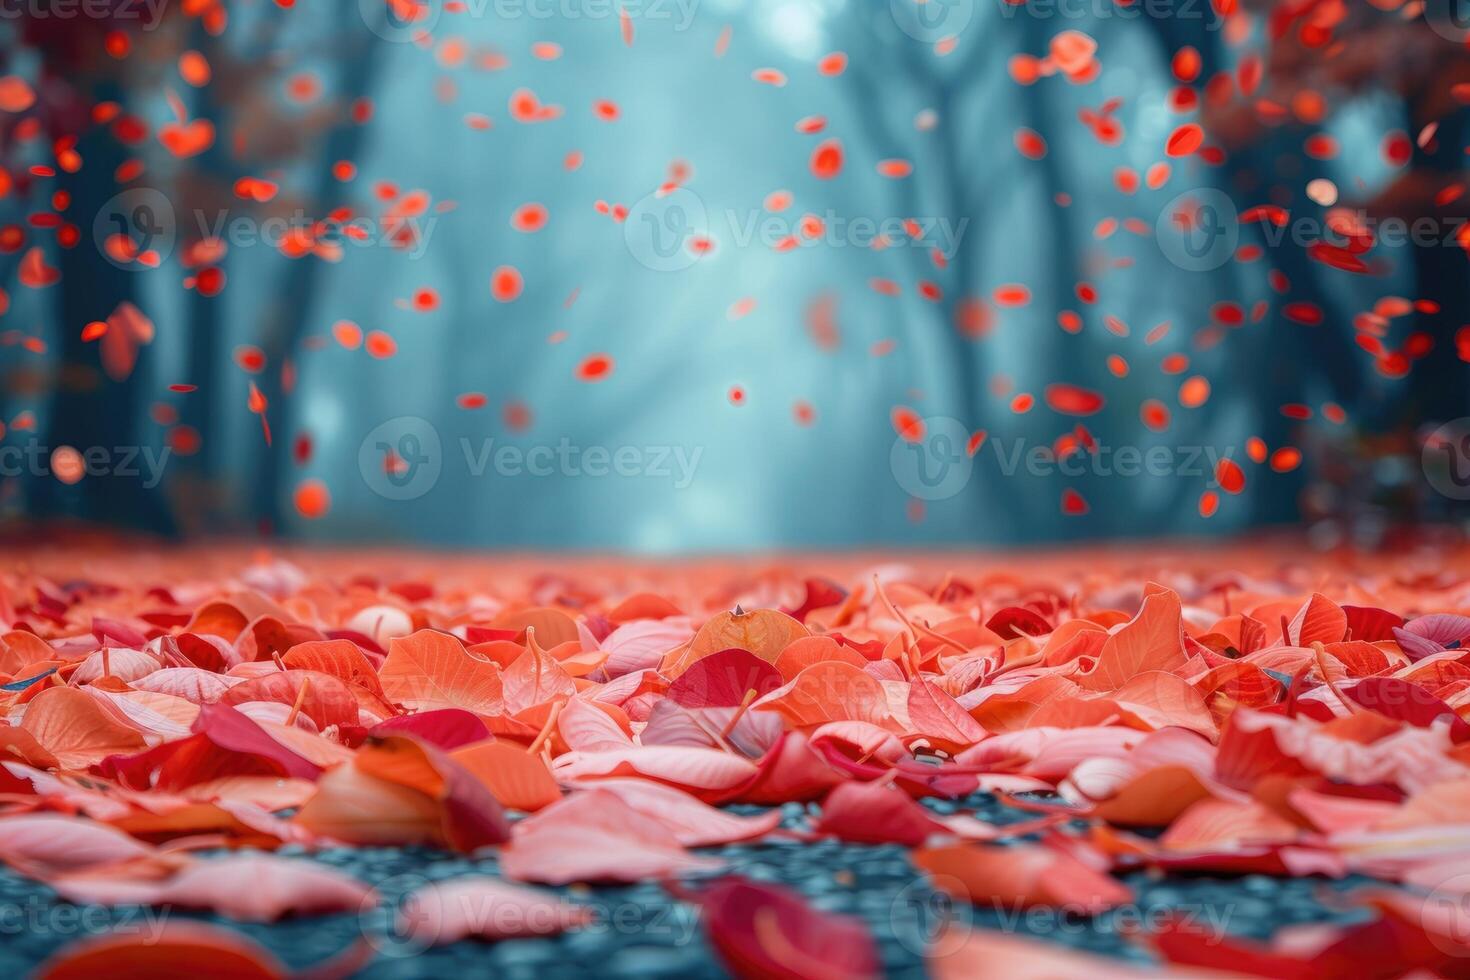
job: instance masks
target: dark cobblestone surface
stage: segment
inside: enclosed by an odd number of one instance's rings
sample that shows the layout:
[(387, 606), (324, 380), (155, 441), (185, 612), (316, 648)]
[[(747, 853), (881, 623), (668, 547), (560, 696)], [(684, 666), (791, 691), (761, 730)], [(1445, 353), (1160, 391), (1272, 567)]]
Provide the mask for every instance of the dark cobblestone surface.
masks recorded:
[[(1177, 910), (1201, 928), (1264, 939), (1284, 926), (1311, 921), (1349, 921), (1365, 913), (1336, 908), (1330, 894), (1365, 883), (1249, 876), (1234, 878), (1125, 876), (1137, 895), (1137, 906), (1088, 919), (1044, 910), (1012, 914), (1009, 910), (953, 908), (916, 873), (903, 847), (778, 841), (703, 850), (726, 861), (729, 872), (793, 887), (822, 909), (863, 917), (879, 943), (889, 976), (922, 978), (924, 937), (947, 915), (978, 926), (1036, 935), (1072, 947), (1146, 963), (1149, 954), (1123, 934), (1167, 909)], [(391, 931), (389, 907), (265, 924), (228, 923), (266, 946), (290, 967), (301, 968), (336, 954), (365, 935), (378, 953), (360, 976), (381, 979), (488, 975), (514, 980), (553, 977), (725, 977), (704, 939), (693, 907), (670, 898), (660, 885), (651, 883), (620, 887), (559, 889), (573, 900), (592, 904), (598, 912), (591, 928), (552, 938), (485, 943), (470, 940), (426, 951), (405, 947)], [(0, 975), (24, 976), (60, 946), (80, 936), (110, 929), (148, 929), (145, 909), (79, 909), (57, 901), (49, 888), (0, 870)], [(473, 859), (424, 849), (342, 848), (315, 852), (313, 859), (350, 873), (395, 898), (431, 880), (498, 871), (495, 857)], [(968, 811), (997, 824), (1030, 817), (979, 794), (965, 801), (931, 801), (928, 805), (942, 812)], [(804, 827), (808, 811), (798, 804), (784, 807), (786, 827)], [(219, 917), (189, 914), (193, 918), (224, 923)], [(305, 854), (288, 847), (281, 854)]]

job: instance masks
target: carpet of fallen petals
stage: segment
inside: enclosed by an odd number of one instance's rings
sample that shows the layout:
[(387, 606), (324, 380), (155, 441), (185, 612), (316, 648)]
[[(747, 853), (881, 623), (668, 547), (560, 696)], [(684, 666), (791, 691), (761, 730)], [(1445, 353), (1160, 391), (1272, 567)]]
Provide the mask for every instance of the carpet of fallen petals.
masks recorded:
[[(500, 872), (427, 884), (407, 929), (423, 946), (577, 931), (586, 912), (547, 885), (655, 881), (697, 908), (710, 946), (735, 976), (842, 977), (879, 974), (880, 956), (861, 921), (817, 910), (792, 890), (723, 874), (710, 846), (794, 836), (904, 845), (915, 867), (960, 903), (1019, 909), (1060, 906), (1086, 916), (1131, 902), (1124, 872), (1373, 879), (1343, 896), (1366, 911), (1354, 924), (1283, 932), (1270, 945), (1201, 934), (1185, 921), (1163, 921), (1135, 937), (1169, 976), (1214, 968), (1240, 975), (1470, 976), (1470, 560), (1448, 549), (1387, 556), (1314, 556), (1289, 546), (1040, 556), (659, 564), (199, 548), (85, 545), (7, 549), (0, 567), (0, 862), (78, 904), (174, 906), (252, 922), (361, 909), (374, 890), (343, 871), (273, 850), (420, 844), (460, 853), (498, 852)], [(224, 927), (182, 918), (157, 937), (91, 937), (58, 952), (47, 967), (55, 977), (122, 967), (274, 975), (283, 969), (264, 949)], [(929, 969), (938, 976), (1123, 974), (1134, 967), (978, 928), (936, 938)], [(1006, 826), (921, 805), (924, 798), (969, 799), (990, 792), (1029, 816)], [(780, 803), (811, 804), (810, 829), (782, 827)], [(366, 944), (323, 970), (349, 974), (375, 954)]]

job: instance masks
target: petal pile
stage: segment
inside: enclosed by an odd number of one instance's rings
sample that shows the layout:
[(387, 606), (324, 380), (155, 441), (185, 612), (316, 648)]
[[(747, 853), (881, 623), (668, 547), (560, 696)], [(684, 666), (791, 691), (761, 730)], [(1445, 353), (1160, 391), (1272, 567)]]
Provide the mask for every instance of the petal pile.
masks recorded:
[[(916, 873), (960, 907), (1098, 915), (1136, 902), (1131, 872), (1377, 879), (1347, 898), (1370, 911), (1353, 923), (1263, 945), (1161, 923), (1148, 954), (1182, 967), (1294, 976), (1312, 956), (1451, 972), (1461, 904), (1470, 890), (1470, 577), (1343, 565), (1312, 570), (1256, 562), (1228, 575), (1183, 563), (1141, 577), (1098, 563), (1023, 572), (884, 565), (813, 580), (793, 570), (573, 568), (563, 575), (513, 574), (464, 562), (395, 563), (396, 576), (376, 578), (326, 554), (284, 560), (163, 564), (153, 582), (97, 562), (84, 574), (52, 554), (0, 579), (0, 861), (76, 903), (198, 909), (252, 922), (371, 908), (373, 887), (308, 857), (317, 848), (418, 845), (498, 859), (499, 874), (424, 885), (412, 900), (422, 914), (400, 928), (423, 947), (462, 939), (548, 936), (587, 925), (590, 910), (534, 886), (657, 881), (699, 909), (712, 951), (740, 976), (878, 975), (882, 962), (863, 922), (819, 911), (797, 893), (732, 875), (715, 847), (833, 840), (907, 848)], [(1040, 971), (1086, 959), (987, 936), (967, 936), (931, 965), (942, 975), (994, 956)], [(975, 800), (1002, 800), (1021, 814), (1008, 824), (977, 816)], [(218, 939), (184, 930), (179, 956), (202, 956)], [(53, 965), (60, 976), (95, 957), (95, 942)], [(228, 955), (275, 968), (241, 946)]]

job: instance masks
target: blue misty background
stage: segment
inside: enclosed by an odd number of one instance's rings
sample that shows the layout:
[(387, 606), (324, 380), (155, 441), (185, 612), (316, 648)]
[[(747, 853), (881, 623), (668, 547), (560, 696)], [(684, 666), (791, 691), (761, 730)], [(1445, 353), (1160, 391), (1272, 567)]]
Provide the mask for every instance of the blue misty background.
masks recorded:
[[(1326, 127), (1343, 145), (1335, 162), (1305, 161), (1302, 127), (1285, 126), (1235, 150), (1224, 167), (1180, 160), (1164, 188), (1120, 194), (1115, 167), (1149, 168), (1180, 117), (1168, 109), (1171, 54), (1186, 43), (1202, 51), (1205, 77), (1237, 65), (1207, 9), (1165, 19), (1020, 10), (989, 0), (953, 8), (964, 23), (948, 56), (901, 30), (887, 0), (685, 0), (634, 15), (635, 45), (625, 47), (615, 18), (499, 14), (489, 2), (434, 14), (431, 42), (413, 43), (372, 2), (229, 4), (230, 29), (214, 38), (176, 12), (151, 34), (152, 63), (87, 80), (157, 126), (171, 119), (165, 87), (220, 132), (212, 150), (181, 163), (151, 139), (133, 155), (102, 131), (82, 139), (83, 168), (1, 202), (16, 221), (62, 185), (84, 240), (72, 250), (30, 231), (65, 278), (43, 291), (14, 285), (19, 253), (4, 256), (12, 305), (0, 325), (45, 337), (45, 355), (3, 346), (3, 419), (33, 410), (38, 432), (9, 431), (5, 442), (162, 448), (167, 431), (152, 414), (161, 401), (203, 436), (200, 453), (170, 458), (157, 489), (123, 478), (6, 477), (3, 500), (12, 516), (87, 516), (177, 533), (272, 531), (314, 540), (397, 540), (437, 545), (698, 551), (769, 547), (1028, 543), (1080, 537), (1227, 532), (1295, 517), (1311, 465), (1284, 477), (1253, 467), (1249, 487), (1207, 522), (1196, 513), (1208, 472), (1136, 477), (1007, 473), (1002, 456), (1051, 443), (1077, 422), (1042, 406), (1019, 416), (991, 385), (998, 376), (1039, 397), (1045, 384), (1064, 380), (1106, 393), (1107, 408), (1084, 423), (1105, 446), (1174, 447), (1185, 464), (1197, 446), (1242, 458), (1246, 437), (1309, 446), (1347, 429), (1284, 419), (1281, 404), (1341, 402), (1365, 428), (1404, 422), (1407, 384), (1385, 382), (1352, 342), (1351, 317), (1385, 295), (1417, 296), (1415, 255), (1380, 247), (1392, 267), (1375, 278), (1328, 270), (1287, 242), (1258, 262), (1190, 272), (1168, 262), (1153, 235), (1094, 236), (1103, 218), (1140, 218), (1151, 230), (1166, 203), (1192, 188), (1221, 187), (1244, 206), (1268, 201), (1318, 215), (1302, 190), (1312, 175), (1370, 194), (1392, 177), (1377, 150), (1384, 131), (1409, 126), (1401, 100), (1373, 90), (1338, 99)], [(238, 242), (221, 265), (229, 283), (214, 299), (181, 288), (181, 256), (200, 207), (253, 221), (299, 209), (315, 217), (345, 205), (374, 218), (378, 182), (432, 195), (419, 247), (354, 246), (336, 263)], [(911, 243), (878, 250), (838, 240), (781, 254), (742, 229), (781, 188), (795, 197), (782, 219), (916, 217), (962, 230), (943, 270)], [(140, 180), (174, 202), (180, 243), (158, 270), (125, 272), (100, 258), (89, 228), (118, 188), (110, 174), (129, 154), (148, 163)], [(899, 404), (988, 434), (989, 442), (938, 497), (919, 507), (895, 470), (890, 412)], [(488, 447), (636, 447), (655, 476), (534, 475), (475, 471)], [(659, 272), (642, 235), (680, 226), (652, 193), (681, 160), (717, 248), (689, 268)], [(158, 328), (126, 383), (107, 380), (79, 329), (131, 300)], [(1012, 54), (1045, 55), (1051, 36), (1072, 28), (1097, 39), (1102, 74), (1087, 86), (1052, 77), (1021, 88), (1006, 71)], [(957, 304), (1014, 282), (1030, 288), (1029, 306), (991, 309), (995, 326), (979, 341), (955, 330)], [(359, 465), (365, 438), (439, 471), (404, 500), (379, 467)], [(1203, 350), (1195, 342), (1219, 302), (1270, 303), (1269, 313)], [(1207, 406), (1186, 411), (1160, 361), (1181, 352), (1215, 387)], [(330, 338), (339, 319), (392, 335), (398, 354), (379, 360)], [(1077, 116), (1116, 97), (1126, 140), (1104, 147)], [(815, 180), (807, 161), (818, 140), (841, 138), (847, 165), (837, 180)], [(186, 47), (206, 52), (217, 78), (202, 90), (180, 84), (173, 63)], [(315, 477), (331, 490), (330, 513), (308, 521), (292, 505), (296, 486)], [(564, 114), (536, 125), (514, 121), (507, 102), (523, 87)], [(242, 202), (229, 188), (245, 175), (270, 176), (282, 191), (268, 206)], [(522, 271), (525, 292), (512, 304), (491, 297), (492, 271), (505, 264)], [(827, 298), (840, 334), (834, 349), (813, 341), (810, 310)], [(530, 201), (549, 209), (549, 226), (529, 236), (511, 228), (511, 214)], [(574, 379), (575, 366), (593, 352), (614, 357), (613, 375), (594, 385)], [(324, 92), (307, 106), (286, 97), (286, 79), (311, 71)], [(1281, 316), (1286, 301), (1321, 303), (1326, 322), (1307, 328)], [(1172, 407), (1170, 429), (1153, 434), (1138, 421), (1146, 397)], [(1045, 159), (1025, 160), (1013, 143), (1023, 126), (1048, 140)], [(246, 404), (252, 380), (267, 399), (272, 449)], [(240, 345), (259, 346), (269, 365), (255, 376), (235, 364)], [(1089, 501), (1089, 515), (1062, 518), (1058, 500), (1069, 486)], [(850, 55), (844, 75), (823, 78), (814, 65), (831, 50)], [(875, 163), (895, 157), (915, 163), (906, 181), (878, 176)], [(635, 208), (627, 227), (596, 211), (598, 200)], [(40, 71), (36, 53), (13, 47), (11, 70)], [(664, 450), (698, 462), (687, 487)], [(358, 97), (372, 100), (372, 119), (355, 125), (348, 109)], [(1096, 305), (1079, 304), (1073, 288), (1084, 279), (1098, 288)], [(751, 80), (762, 67), (786, 73), (784, 88)], [(1266, 285), (1273, 266), (1293, 281), (1286, 297)], [(1082, 314), (1078, 336), (1057, 327), (1063, 309)], [(795, 131), (808, 115), (827, 117), (819, 137)], [(504, 405), (529, 409), (524, 429), (506, 424)], [(421, 289), (437, 291), (436, 310), (411, 308)], [(1114, 352), (1132, 365), (1122, 380), (1104, 366)], [(931, 475), (954, 446), (927, 446)], [(557, 61), (532, 56), (537, 41), (561, 46)], [(350, 183), (330, 173), (341, 158), (358, 166)], [(621, 107), (613, 123), (593, 113), (598, 99)], [(479, 411), (456, 406), (463, 392), (486, 394)], [(798, 400), (816, 412), (807, 427), (792, 418)], [(898, 283), (898, 297), (873, 291), (874, 278)], [(749, 296), (755, 309), (732, 321), (729, 308)], [(919, 295), (921, 279), (943, 290), (939, 303)], [(1151, 346), (1144, 335), (1166, 320), (1171, 332)], [(1130, 325), (1125, 338), (1104, 326), (1105, 314)]]

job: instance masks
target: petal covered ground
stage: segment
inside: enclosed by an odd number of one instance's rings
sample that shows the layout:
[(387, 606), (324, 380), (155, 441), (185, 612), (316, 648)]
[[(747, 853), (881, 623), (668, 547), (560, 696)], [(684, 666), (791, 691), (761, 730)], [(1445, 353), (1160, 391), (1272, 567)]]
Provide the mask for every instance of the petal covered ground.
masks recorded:
[[(341, 974), (462, 940), (535, 941), (602, 927), (585, 886), (654, 887), (697, 915), (702, 937), (725, 971), (741, 976), (836, 977), (879, 975), (889, 965), (863, 918), (831, 912), (793, 888), (735, 873), (728, 855), (747, 848), (820, 849), (831, 843), (900, 849), (933, 897), (965, 911), (926, 938), (931, 975), (1072, 975), (1225, 970), (1241, 976), (1470, 974), (1470, 565), (1452, 552), (1310, 557), (1280, 546), (1127, 558), (1095, 552), (1023, 559), (814, 560), (667, 565), (210, 549), (169, 552), (92, 544), (11, 550), (0, 569), (0, 862), (75, 905), (195, 910), (215, 919), (170, 918), (153, 933), (93, 936), (58, 952), (45, 968), (56, 977), (123, 963), (159, 974), (211, 969), (230, 957), (243, 977), (284, 974), (284, 963), (221, 920), (255, 923), (388, 911), (391, 939), (365, 934), (318, 969)], [(1259, 940), (1142, 901), (1143, 881), (1314, 880), (1352, 915)], [(1146, 955), (1124, 964), (1015, 935), (1014, 916), (1040, 912), (1082, 920), (1143, 910), (1133, 941)], [(393, 894), (313, 855), (382, 852), (462, 854), (494, 865)]]

